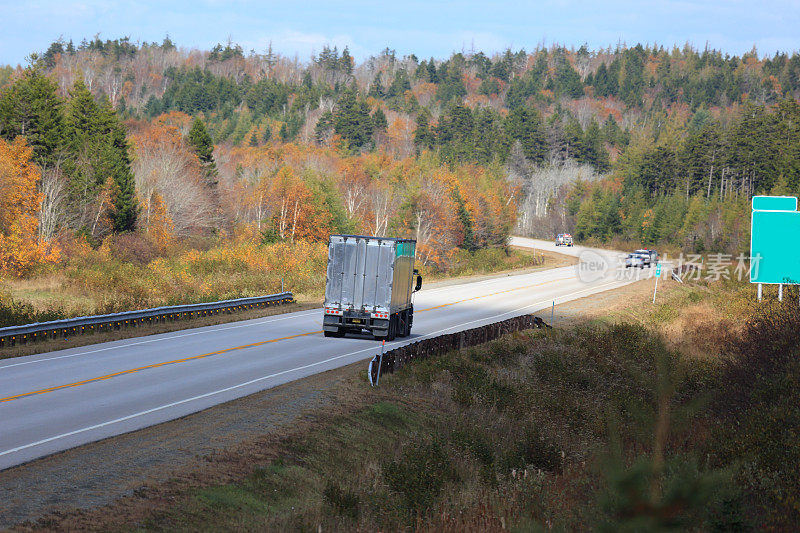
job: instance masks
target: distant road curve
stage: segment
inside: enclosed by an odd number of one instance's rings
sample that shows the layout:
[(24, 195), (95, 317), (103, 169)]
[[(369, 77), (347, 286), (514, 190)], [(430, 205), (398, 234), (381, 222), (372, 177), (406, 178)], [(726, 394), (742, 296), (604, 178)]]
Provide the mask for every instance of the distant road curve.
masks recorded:
[[(249, 394), (310, 375), (370, 358), (381, 349), (379, 342), (366, 338), (325, 339), (321, 332), (321, 310), (313, 310), (110, 342), (0, 361), (0, 470), (69, 448), (167, 421)], [(633, 279), (617, 279), (612, 267), (599, 274), (604, 258), (613, 265), (613, 253), (582, 247), (555, 247), (553, 243), (513, 236), (510, 244), (582, 257), (587, 254), (588, 277), (573, 266), (522, 274), (504, 274), (493, 277), (422, 290), (416, 296), (413, 336), (386, 344), (393, 347), (428, 337), (469, 328), (550, 307), (553, 302), (564, 302), (629, 284)]]

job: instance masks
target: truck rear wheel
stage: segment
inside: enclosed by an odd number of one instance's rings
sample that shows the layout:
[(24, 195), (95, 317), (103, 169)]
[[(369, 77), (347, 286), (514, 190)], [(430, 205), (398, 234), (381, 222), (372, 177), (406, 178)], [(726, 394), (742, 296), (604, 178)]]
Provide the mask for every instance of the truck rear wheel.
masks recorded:
[(344, 332), (340, 329), (336, 330), (338, 331), (325, 331), (323, 332), (325, 337), (329, 337), (340, 338), (344, 336)]

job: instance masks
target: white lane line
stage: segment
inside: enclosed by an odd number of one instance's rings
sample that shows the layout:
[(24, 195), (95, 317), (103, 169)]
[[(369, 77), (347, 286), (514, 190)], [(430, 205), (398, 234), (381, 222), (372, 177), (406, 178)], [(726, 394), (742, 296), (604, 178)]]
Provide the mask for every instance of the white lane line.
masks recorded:
[[(303, 370), (368, 351), (378, 351), (376, 346), (351, 352), (291, 369), (286, 370), (258, 378), (242, 383), (200, 395), (174, 402), (94, 425), (44, 439), (0, 452), (0, 457), (68, 437), (98, 429), (184, 404), (245, 387), (256, 383), (293, 372)], [(446, 331), (479, 322), (494, 319), (536, 306), (545, 305), (553, 301), (550, 299), (518, 308), (503, 313), (466, 322), (452, 326), (418, 337), (414, 341), (437, 335)], [(591, 287), (555, 298), (557, 300), (573, 296), (584, 292), (620, 283), (616, 281), (598, 286)], [(389, 344), (398, 344), (405, 341), (395, 341)]]
[[(319, 308), (315, 310), (298, 314), (291, 313), (279, 318), (275, 318), (268, 320), (264, 320), (257, 322), (240, 323), (236, 325), (227, 326), (214, 329), (204, 329), (201, 331), (196, 330), (166, 337), (152, 338), (140, 341), (121, 344), (70, 354), (24, 361), (5, 365), (0, 365), (0, 370), (13, 367), (49, 361), (69, 358), (133, 346), (152, 343), (215, 332), (254, 326), (295, 318), (309, 316), (319, 312)], [(111, 342), (119, 342), (117, 341), (108, 341)]]

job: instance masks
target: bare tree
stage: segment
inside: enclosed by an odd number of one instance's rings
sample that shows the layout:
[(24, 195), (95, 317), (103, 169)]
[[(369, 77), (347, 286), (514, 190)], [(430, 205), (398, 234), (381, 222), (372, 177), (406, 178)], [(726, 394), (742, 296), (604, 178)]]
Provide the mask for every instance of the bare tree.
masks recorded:
[(531, 165), (524, 161), (520, 162), (518, 154), (515, 158), (513, 149), (507, 170), (510, 182), (520, 188), (521, 200), (519, 204), (519, 212), (516, 231), (524, 235), (533, 235), (541, 237), (550, 237), (554, 226), (564, 230), (564, 212), (554, 213), (554, 209), (563, 207), (563, 204), (553, 200), (562, 195), (568, 186), (580, 180), (588, 182), (600, 180), (604, 175), (597, 173), (591, 165), (579, 165), (570, 159), (559, 165), (552, 165), (542, 168)]
[(217, 220), (208, 189), (201, 181), (201, 170), (196, 160), (183, 145), (175, 142), (142, 142), (137, 145), (136, 155), (133, 166), (138, 191), (143, 203), (142, 223), (146, 228), (150, 222), (152, 197), (154, 192), (158, 192), (165, 202), (168, 213), (173, 222), (175, 235), (185, 235), (196, 229), (206, 229), (216, 226)]
[(53, 237), (65, 218), (66, 182), (60, 171), (59, 167), (45, 169), (42, 174), (42, 178), (40, 182), (40, 188), (43, 198), (39, 213), (39, 232), (41, 240), (48, 241)]

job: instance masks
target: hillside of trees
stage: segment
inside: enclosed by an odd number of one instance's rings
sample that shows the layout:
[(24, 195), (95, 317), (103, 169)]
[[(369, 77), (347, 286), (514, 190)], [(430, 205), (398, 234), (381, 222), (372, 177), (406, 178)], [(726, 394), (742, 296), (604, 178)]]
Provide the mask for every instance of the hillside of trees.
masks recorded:
[(556, 46), (488, 55), (475, 51), (455, 53), (447, 59), (399, 57), (390, 48), (359, 63), (347, 51), (326, 47), (306, 62), (271, 51), (247, 51), (229, 41), (208, 51), (180, 49), (166, 37), (162, 43), (135, 43), (126, 38), (105, 41), (97, 37), (76, 44), (58, 39), (22, 67), (0, 67), (0, 146), (1, 160), (0, 265), (5, 273), (24, 275), (59, 257), (76, 238), (97, 249), (110, 236), (132, 233), (161, 249), (197, 236), (270, 242), (318, 241), (331, 232), (407, 235), (418, 238), (423, 263), (445, 269), (453, 250), (502, 246), (513, 229), (550, 239), (558, 231), (573, 231), (579, 239), (601, 241), (622, 238), (647, 244), (670, 243), (691, 250), (740, 250), (747, 245), (749, 197), (759, 193), (797, 193), (800, 187), (800, 55), (784, 53), (761, 58), (755, 50), (740, 57), (709, 49), (635, 45), (594, 50)]

